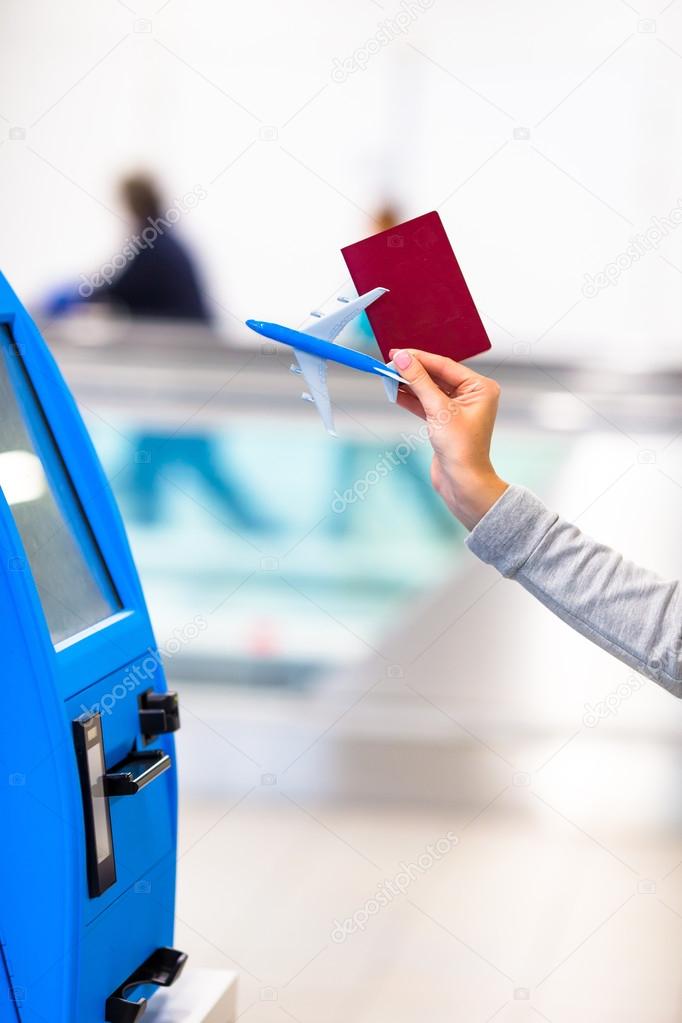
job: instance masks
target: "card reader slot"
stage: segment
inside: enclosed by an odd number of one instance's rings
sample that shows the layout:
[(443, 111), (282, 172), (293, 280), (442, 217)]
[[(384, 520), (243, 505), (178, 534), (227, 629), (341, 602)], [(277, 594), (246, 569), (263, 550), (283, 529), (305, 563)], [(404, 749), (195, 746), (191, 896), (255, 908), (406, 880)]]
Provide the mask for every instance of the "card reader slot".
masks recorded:
[(103, 785), (105, 793), (108, 797), (134, 795), (171, 767), (171, 757), (162, 750), (133, 751), (121, 762), (103, 775)]

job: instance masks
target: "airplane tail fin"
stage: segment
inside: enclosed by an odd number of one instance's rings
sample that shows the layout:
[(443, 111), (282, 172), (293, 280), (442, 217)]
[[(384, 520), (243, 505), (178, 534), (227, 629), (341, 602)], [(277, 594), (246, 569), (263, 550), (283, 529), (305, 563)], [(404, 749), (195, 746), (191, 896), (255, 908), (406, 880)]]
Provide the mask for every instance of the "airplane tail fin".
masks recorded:
[(389, 401), (395, 403), (397, 399), (398, 388), (399, 384), (397, 380), (387, 377), (382, 377), (382, 381)]
[[(398, 380), (388, 376), (382, 376), (382, 380), (389, 402), (396, 403), (399, 384)], [(386, 367), (394, 372), (398, 373), (392, 362), (389, 362)]]

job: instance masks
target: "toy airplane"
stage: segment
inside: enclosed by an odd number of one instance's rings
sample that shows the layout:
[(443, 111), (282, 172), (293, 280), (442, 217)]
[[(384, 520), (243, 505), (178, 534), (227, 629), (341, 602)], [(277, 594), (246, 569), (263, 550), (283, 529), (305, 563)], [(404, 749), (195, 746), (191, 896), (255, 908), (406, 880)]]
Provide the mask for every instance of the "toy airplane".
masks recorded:
[(332, 409), (327, 386), (327, 361), (330, 360), (381, 377), (389, 400), (395, 403), (399, 384), (404, 381), (390, 363), (386, 364), (364, 353), (333, 342), (344, 327), (370, 304), (387, 292), (386, 288), (378, 287), (351, 301), (344, 298), (337, 299), (345, 307), (323, 317), (317, 312), (310, 313), (317, 321), (300, 331), (277, 324), (247, 319), (246, 325), (259, 334), (292, 347), (298, 364), (290, 367), (292, 372), (303, 375), (311, 392), (302, 393), (302, 399), (314, 402), (328, 432), (336, 437)]

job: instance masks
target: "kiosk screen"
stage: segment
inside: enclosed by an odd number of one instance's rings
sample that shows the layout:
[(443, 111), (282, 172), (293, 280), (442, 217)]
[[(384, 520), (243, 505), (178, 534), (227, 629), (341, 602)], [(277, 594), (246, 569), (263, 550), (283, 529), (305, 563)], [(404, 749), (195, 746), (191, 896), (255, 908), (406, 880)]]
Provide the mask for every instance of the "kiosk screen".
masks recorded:
[(122, 608), (115, 589), (17, 347), (7, 326), (0, 324), (0, 486), (13, 514), (39, 595), (53, 643), (58, 644), (111, 616)]

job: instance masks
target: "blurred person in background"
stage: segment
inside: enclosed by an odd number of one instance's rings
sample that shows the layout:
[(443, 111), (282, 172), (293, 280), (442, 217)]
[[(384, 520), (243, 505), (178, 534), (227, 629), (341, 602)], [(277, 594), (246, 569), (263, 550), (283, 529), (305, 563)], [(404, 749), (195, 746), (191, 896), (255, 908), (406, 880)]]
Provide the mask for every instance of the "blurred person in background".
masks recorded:
[(401, 389), (398, 400), (403, 407), (426, 420), (434, 453), (431, 468), (431, 482), (454, 516), (470, 531), (466, 545), (482, 560), (496, 567), (506, 577), (514, 579), (578, 632), (675, 695), (682, 697), (682, 612), (679, 581), (665, 581), (589, 537), (550, 510), (530, 491), (502, 480), (491, 465), (490, 450), (500, 391), (496, 382), (444, 357), (415, 350), (396, 350), (389, 354), (412, 390)]
[[(126, 210), (131, 218), (134, 232), (125, 242), (114, 259), (90, 276), (81, 274), (81, 285), (62, 287), (49, 296), (45, 304), (45, 312), (52, 317), (64, 315), (80, 302), (105, 302), (114, 308), (121, 307), (133, 317), (185, 320), (208, 324), (211, 320), (193, 259), (174, 231), (179, 216), (176, 205), (164, 208), (161, 192), (151, 175), (137, 172), (122, 179), (119, 189)], [(115, 271), (117, 257), (123, 265)], [(170, 213), (175, 211), (176, 219), (171, 219)]]
[(185, 247), (174, 234), (175, 221), (170, 218), (171, 211), (178, 212), (175, 206), (164, 209), (160, 190), (151, 175), (136, 173), (123, 178), (118, 189), (134, 229), (114, 258), (90, 276), (81, 273), (81, 284), (62, 286), (49, 295), (44, 304), (44, 312), (52, 318), (63, 315), (82, 302), (102, 302), (125, 309), (132, 317), (179, 319), (209, 324), (211, 320), (200, 286), (198, 273), (191, 257)]
[(136, 231), (141, 233), (150, 227), (154, 229), (154, 239), (150, 244), (140, 248), (109, 284), (105, 283), (93, 292), (92, 300), (121, 303), (132, 316), (180, 319), (208, 323), (210, 318), (200, 286), (198, 274), (192, 259), (183, 245), (174, 234), (173, 226), (164, 215), (164, 208), (160, 191), (150, 175), (136, 174), (124, 178), (119, 188), (126, 207), (133, 219)]

